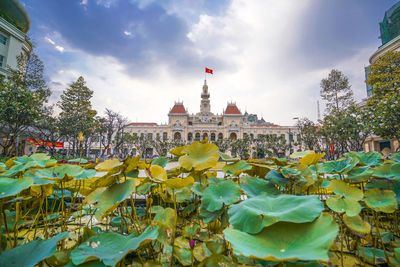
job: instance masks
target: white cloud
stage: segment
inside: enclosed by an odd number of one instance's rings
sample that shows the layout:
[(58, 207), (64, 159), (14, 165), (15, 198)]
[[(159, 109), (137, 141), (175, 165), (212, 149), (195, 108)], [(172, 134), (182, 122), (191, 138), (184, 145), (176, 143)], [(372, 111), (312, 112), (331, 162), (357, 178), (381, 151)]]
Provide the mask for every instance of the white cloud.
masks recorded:
[(64, 47), (57, 45), (56, 44), (55, 49), (62, 53), (63, 51), (64, 53)]
[(82, 0), (80, 3), (80, 5), (85, 5), (85, 7), (88, 3), (88, 0)]
[(132, 32), (128, 31), (124, 31), (124, 34), (127, 36), (131, 36), (132, 34)]
[(55, 42), (53, 40), (46, 36), (45, 39), (47, 42), (53, 45), (55, 45)]
[[(49, 37), (47, 36), (46, 35), (45, 40), (49, 43), (58, 51), (62, 53), (64, 52), (65, 48), (63, 46), (57, 45), (55, 41)], [(57, 35), (59, 35), (58, 33)]]

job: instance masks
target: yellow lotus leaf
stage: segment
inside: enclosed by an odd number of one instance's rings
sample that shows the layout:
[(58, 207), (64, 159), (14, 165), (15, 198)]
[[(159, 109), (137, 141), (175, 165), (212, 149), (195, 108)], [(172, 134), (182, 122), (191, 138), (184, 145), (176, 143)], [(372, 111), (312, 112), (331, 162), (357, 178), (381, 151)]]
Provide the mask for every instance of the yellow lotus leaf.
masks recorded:
[(122, 161), (121, 163), (118, 159), (109, 159), (111, 160), (107, 160), (97, 165), (96, 165), (95, 169), (98, 171), (109, 171), (118, 166), (122, 165)]
[(30, 194), (33, 196), (37, 197), (44, 196), (42, 197), (47, 197), (53, 194), (53, 184), (45, 184), (43, 185), (35, 185), (30, 187)]
[(354, 232), (365, 235), (366, 234), (370, 233), (371, 229), (371, 227), (369, 223), (363, 221), (361, 217), (359, 215), (355, 216), (347, 216), (346, 213), (343, 217), (343, 220), (347, 227)]
[(165, 169), (158, 165), (153, 165), (149, 167), (151, 168), (146, 169), (146, 172), (149, 178), (154, 181), (157, 182), (162, 182), (166, 180), (167, 180), (167, 174), (165, 170)]
[(311, 152), (307, 154), (302, 158), (300, 159), (300, 163), (304, 165), (313, 165), (317, 163), (321, 158), (325, 156), (325, 153), (316, 153), (313, 151), (311, 151)]
[(186, 154), (186, 155), (179, 157), (179, 164), (184, 168), (188, 170), (194, 169), (195, 171), (199, 171), (207, 169), (214, 167), (218, 163), (219, 155), (217, 154), (218, 148), (215, 144), (207, 143), (203, 144), (199, 142), (194, 142), (185, 148), (182, 152)]
[(189, 176), (185, 178), (177, 178), (169, 179), (165, 181), (164, 182), (165, 185), (174, 189), (177, 189), (182, 188), (194, 183), (194, 178), (191, 176)]
[(357, 187), (351, 185), (341, 180), (340, 180), (335, 179), (330, 181), (330, 185), (334, 193), (349, 199), (353, 199), (357, 201), (361, 200), (363, 197), (363, 191)]
[(170, 153), (174, 155), (179, 157), (183, 155), (184, 155), (186, 154), (182, 151), (187, 147), (185, 146), (179, 146), (181, 147), (177, 147), (169, 151), (169, 153)]

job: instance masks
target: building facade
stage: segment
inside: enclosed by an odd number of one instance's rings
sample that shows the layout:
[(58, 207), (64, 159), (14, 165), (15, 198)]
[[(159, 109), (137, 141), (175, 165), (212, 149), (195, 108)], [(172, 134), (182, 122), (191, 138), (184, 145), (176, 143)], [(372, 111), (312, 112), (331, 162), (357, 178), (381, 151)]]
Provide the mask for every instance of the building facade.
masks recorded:
[(27, 32), (29, 31), (30, 21), (28, 16), (25, 10), (17, 0), (1, 0), (0, 3), (0, 75), (5, 76), (9, 74), (8, 68), (16, 69), (18, 67), (17, 62), (17, 58), (20, 54), (27, 55), (32, 51), (32, 46), (27, 37)]
[[(189, 113), (182, 102), (175, 102), (174, 106), (168, 111), (168, 124), (159, 124), (151, 122), (142, 122), (130, 123), (127, 127), (127, 132), (136, 136), (154, 139), (181, 141), (185, 143), (189, 143), (196, 140), (202, 140), (207, 137), (211, 142), (223, 139), (229, 139), (233, 140), (245, 138), (247, 136), (252, 138), (256, 138), (260, 135), (274, 135), (284, 137), (288, 144), (294, 144), (298, 142), (298, 131), (297, 127), (291, 126), (281, 126), (265, 121), (262, 117), (260, 120), (256, 114), (250, 114), (246, 112), (243, 114), (234, 102), (228, 103), (222, 114), (215, 114), (211, 112), (210, 93), (205, 79), (202, 89), (200, 103), (200, 111), (196, 113)], [(300, 147), (295, 147), (296, 152)]]
[[(385, 12), (384, 18), (380, 24), (380, 37), (382, 44), (372, 55), (369, 60), (369, 63), (372, 64), (376, 63), (379, 58), (389, 51), (400, 51), (400, 2), (398, 2)], [(378, 136), (371, 136), (366, 139), (364, 146), (364, 151), (368, 152), (373, 151), (382, 152), (380, 151), (387, 150), (390, 152), (394, 152), (398, 148), (400, 144), (395, 140), (386, 140)], [(366, 83), (367, 95), (369, 97), (373, 95), (373, 87), (367, 84)], [(366, 80), (370, 71), (369, 67), (365, 67)]]

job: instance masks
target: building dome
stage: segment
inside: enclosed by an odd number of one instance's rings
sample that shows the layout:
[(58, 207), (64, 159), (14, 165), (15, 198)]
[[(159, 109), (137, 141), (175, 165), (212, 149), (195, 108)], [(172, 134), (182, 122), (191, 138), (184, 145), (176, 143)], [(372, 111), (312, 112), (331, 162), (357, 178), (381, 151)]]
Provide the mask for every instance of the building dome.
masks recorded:
[(25, 9), (20, 3), (18, 0), (1, 0), (0, 3), (0, 17), (1, 17), (7, 21), (12, 24), (24, 33), (28, 33), (30, 26), (30, 20), (28, 15)]

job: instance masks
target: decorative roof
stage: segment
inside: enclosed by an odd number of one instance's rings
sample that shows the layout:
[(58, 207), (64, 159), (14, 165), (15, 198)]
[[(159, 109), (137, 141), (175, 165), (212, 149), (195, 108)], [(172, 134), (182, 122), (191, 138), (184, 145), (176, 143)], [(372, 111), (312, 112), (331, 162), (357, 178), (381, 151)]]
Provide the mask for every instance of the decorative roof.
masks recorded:
[(172, 109), (171, 109), (169, 113), (172, 114), (185, 114), (187, 113), (185, 107), (184, 108), (183, 102), (175, 102), (175, 104)]
[(25, 9), (18, 0), (1, 0), (0, 3), (0, 16), (19, 29), (26, 34), (29, 30), (30, 26), (30, 20), (28, 15)]
[(155, 126), (159, 125), (157, 123), (149, 122), (138, 122), (134, 123), (130, 123), (129, 125), (132, 126)]
[(228, 104), (224, 113), (224, 114), (229, 115), (241, 115), (241, 113), (239, 109), (238, 108), (235, 103), (228, 103)]

